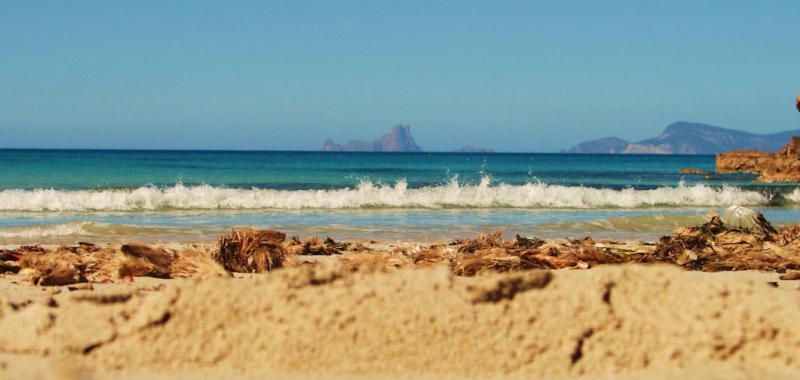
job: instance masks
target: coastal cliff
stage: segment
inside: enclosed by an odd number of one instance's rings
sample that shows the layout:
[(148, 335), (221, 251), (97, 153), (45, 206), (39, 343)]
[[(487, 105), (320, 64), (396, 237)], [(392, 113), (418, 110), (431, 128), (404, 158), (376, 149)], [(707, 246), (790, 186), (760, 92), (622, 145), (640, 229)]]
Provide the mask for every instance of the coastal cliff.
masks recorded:
[(800, 182), (800, 137), (793, 136), (789, 144), (785, 145), (777, 152), (750, 150), (739, 150), (718, 154), (716, 158), (716, 172), (721, 173), (750, 173), (758, 175), (757, 182), (775, 183), (780, 182)]
[(421, 152), (422, 150), (416, 143), (411, 133), (409, 125), (395, 125), (389, 133), (372, 142), (356, 140), (352, 140), (344, 145), (336, 144), (333, 140), (329, 138), (325, 140), (322, 150), (327, 151), (362, 152)]

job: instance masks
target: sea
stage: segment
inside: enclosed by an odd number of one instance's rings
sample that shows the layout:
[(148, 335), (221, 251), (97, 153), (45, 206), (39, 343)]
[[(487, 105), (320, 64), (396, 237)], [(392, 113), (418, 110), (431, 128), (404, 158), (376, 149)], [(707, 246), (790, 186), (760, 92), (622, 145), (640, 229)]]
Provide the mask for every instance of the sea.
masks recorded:
[[(423, 241), (471, 237), (479, 233), (500, 231), (509, 236), (516, 234), (549, 238), (589, 236), (612, 239), (656, 239), (681, 225), (701, 223), (710, 213), (720, 213), (734, 204), (755, 209), (777, 224), (800, 222), (800, 184), (754, 184), (752, 174), (713, 175), (714, 155), (625, 155), (498, 153), (487, 154), (447, 153), (374, 153), (258, 151), (43, 150), (0, 150), (0, 244), (142, 241), (147, 242), (210, 242), (231, 229), (245, 226), (278, 229), (297, 236), (328, 236), (338, 239), (412, 240)], [(712, 174), (679, 174), (684, 167), (705, 170)]]

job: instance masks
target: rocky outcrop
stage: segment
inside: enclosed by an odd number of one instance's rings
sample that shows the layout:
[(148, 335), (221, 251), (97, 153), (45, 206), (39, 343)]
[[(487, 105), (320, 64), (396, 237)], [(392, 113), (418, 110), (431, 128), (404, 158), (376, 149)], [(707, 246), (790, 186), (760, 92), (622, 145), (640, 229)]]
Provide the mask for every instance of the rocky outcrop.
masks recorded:
[(709, 173), (709, 172), (705, 170), (693, 168), (684, 168), (679, 171), (680, 174), (702, 175), (710, 174)]
[(580, 144), (567, 151), (569, 153), (614, 153), (637, 154), (715, 154), (733, 150), (752, 150), (775, 151), (793, 135), (800, 134), (800, 130), (789, 131), (766, 135), (755, 134), (698, 123), (684, 122), (678, 122), (668, 125), (659, 136), (633, 143), (614, 137), (588, 141)]
[(769, 183), (786, 182), (800, 182), (800, 137), (793, 136), (790, 142), (777, 152), (750, 150), (740, 150), (723, 153), (716, 155), (716, 172), (721, 173), (750, 173), (759, 175), (756, 181)]
[(322, 149), (324, 151), (366, 152), (419, 152), (423, 150), (416, 145), (415, 141), (410, 132), (410, 127), (407, 125), (397, 125), (391, 128), (391, 132), (372, 142), (353, 140), (344, 145), (337, 144), (330, 138), (326, 139)]

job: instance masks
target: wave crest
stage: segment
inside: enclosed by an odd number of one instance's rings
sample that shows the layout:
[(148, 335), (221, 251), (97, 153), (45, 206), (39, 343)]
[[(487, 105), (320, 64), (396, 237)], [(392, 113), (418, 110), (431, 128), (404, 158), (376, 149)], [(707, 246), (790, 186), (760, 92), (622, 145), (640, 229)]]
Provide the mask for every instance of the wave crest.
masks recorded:
[(16, 189), (0, 191), (0, 211), (114, 211), (252, 209), (347, 209), (370, 208), (592, 208), (640, 208), (664, 206), (696, 206), (763, 205), (768, 203), (768, 197), (758, 192), (732, 187), (717, 188), (704, 185), (665, 187), (648, 190), (625, 189), (619, 190), (531, 183), (520, 185), (497, 184), (492, 186), (489, 178), (484, 178), (479, 185), (460, 184), (455, 179), (444, 185), (409, 189), (405, 180), (392, 185), (383, 185), (366, 181), (353, 188), (329, 190), (303, 190), (245, 189), (216, 187), (207, 185), (187, 186), (180, 184), (163, 188), (148, 186), (135, 189), (79, 190), (61, 190), (47, 189), (25, 190)]

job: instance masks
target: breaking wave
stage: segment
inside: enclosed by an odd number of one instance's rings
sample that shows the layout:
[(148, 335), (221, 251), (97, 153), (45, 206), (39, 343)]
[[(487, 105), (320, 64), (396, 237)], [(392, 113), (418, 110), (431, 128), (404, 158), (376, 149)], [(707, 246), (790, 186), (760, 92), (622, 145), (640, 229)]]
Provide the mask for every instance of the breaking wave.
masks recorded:
[(138, 211), (161, 210), (236, 210), (259, 209), (348, 209), (371, 208), (570, 208), (582, 209), (611, 208), (678, 207), (682, 206), (713, 207), (736, 205), (754, 206), (768, 204), (769, 197), (759, 192), (745, 190), (735, 187), (712, 187), (700, 184), (689, 186), (682, 183), (675, 187), (664, 187), (647, 190), (629, 188), (619, 190), (532, 183), (520, 185), (494, 184), (487, 176), (478, 184), (461, 184), (455, 179), (446, 184), (419, 188), (409, 188), (404, 180), (393, 185), (377, 184), (366, 181), (353, 188), (317, 190), (302, 190), (248, 189), (216, 187), (207, 185), (185, 186), (179, 183), (169, 187), (146, 186), (134, 189), (74, 190), (39, 189), (33, 190), (15, 189), (0, 191), (0, 211), (52, 212), (67, 211)]

